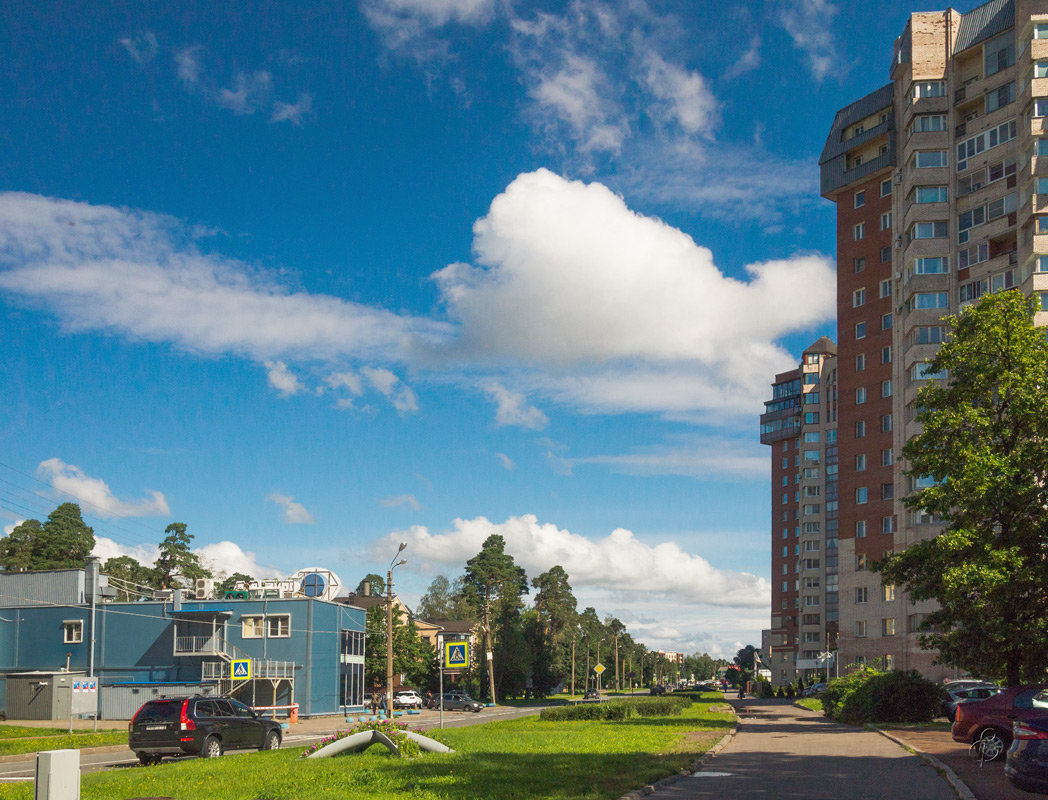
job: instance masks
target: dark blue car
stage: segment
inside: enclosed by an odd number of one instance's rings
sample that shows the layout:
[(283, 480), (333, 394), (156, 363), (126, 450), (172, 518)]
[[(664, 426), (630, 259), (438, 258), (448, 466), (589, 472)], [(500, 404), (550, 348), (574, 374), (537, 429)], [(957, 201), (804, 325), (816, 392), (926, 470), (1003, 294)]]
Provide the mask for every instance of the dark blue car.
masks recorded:
[(1016, 787), (1028, 792), (1048, 793), (1048, 716), (1013, 722), (1012, 743), (1007, 753), (1005, 769), (1006, 776)]

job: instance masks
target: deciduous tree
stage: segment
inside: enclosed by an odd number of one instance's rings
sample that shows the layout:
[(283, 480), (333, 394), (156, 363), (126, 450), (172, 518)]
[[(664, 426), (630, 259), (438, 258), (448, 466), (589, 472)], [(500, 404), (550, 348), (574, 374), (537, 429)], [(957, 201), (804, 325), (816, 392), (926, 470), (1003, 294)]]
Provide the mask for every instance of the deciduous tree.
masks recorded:
[(938, 660), (988, 678), (1004, 678), (1009, 685), (1042, 678), (1048, 658), (1048, 592), (1044, 584), (1048, 568), (1048, 347), (1044, 330), (1033, 327), (1033, 303), (1019, 292), (992, 293), (947, 322), (951, 334), (927, 369), (945, 379), (922, 388), (917, 397), (921, 430), (903, 449), (908, 474), (915, 490), (904, 502), (915, 513), (942, 521), (946, 527), (938, 536), (915, 543), (877, 564), (885, 583), (903, 586), (914, 601), (934, 600), (939, 607), (927, 617), (921, 643), (938, 651)]

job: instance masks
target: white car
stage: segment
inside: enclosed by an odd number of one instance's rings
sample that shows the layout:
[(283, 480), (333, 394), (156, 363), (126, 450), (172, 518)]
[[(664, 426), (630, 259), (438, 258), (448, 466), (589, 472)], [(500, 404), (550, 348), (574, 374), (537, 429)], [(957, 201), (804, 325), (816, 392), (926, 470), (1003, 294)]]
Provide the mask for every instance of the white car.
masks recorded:
[(393, 702), (395, 708), (411, 708), (422, 709), (423, 701), (419, 694), (413, 690), (408, 691), (401, 691), (394, 694)]

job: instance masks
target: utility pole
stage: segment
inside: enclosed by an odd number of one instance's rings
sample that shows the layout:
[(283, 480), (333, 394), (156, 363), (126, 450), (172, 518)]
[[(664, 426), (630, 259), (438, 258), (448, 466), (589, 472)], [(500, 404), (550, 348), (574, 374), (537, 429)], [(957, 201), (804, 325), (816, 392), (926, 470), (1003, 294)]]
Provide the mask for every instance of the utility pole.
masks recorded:
[(397, 557), (407, 546), (407, 542), (402, 542), (399, 547), (397, 553), (391, 563), (387, 575), (387, 656), (386, 709), (387, 719), (392, 719), (393, 705), (393, 636), (392, 613), (393, 599), (392, 588), (393, 584), (392, 575), (394, 568), (407, 562), (404, 560), (397, 561)]
[(575, 630), (572, 634), (571, 677), (571, 695), (574, 696), (575, 692), (575, 658), (576, 636)]
[(489, 582), (488, 587), (488, 593), (485, 603), (485, 613), (486, 658), (489, 680), (490, 695), (492, 704), (496, 704), (495, 691), (495, 685), (493, 671), (493, 664), (492, 641), (490, 622), (490, 597), (491, 587)]

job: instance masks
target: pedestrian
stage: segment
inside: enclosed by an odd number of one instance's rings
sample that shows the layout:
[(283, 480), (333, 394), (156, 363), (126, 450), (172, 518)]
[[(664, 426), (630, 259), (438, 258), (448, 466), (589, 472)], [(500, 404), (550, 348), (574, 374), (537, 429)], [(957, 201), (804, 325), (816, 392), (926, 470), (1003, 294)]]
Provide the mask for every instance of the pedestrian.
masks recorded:
[(744, 699), (745, 695), (745, 684), (740, 683), (739, 690), (738, 699)]

